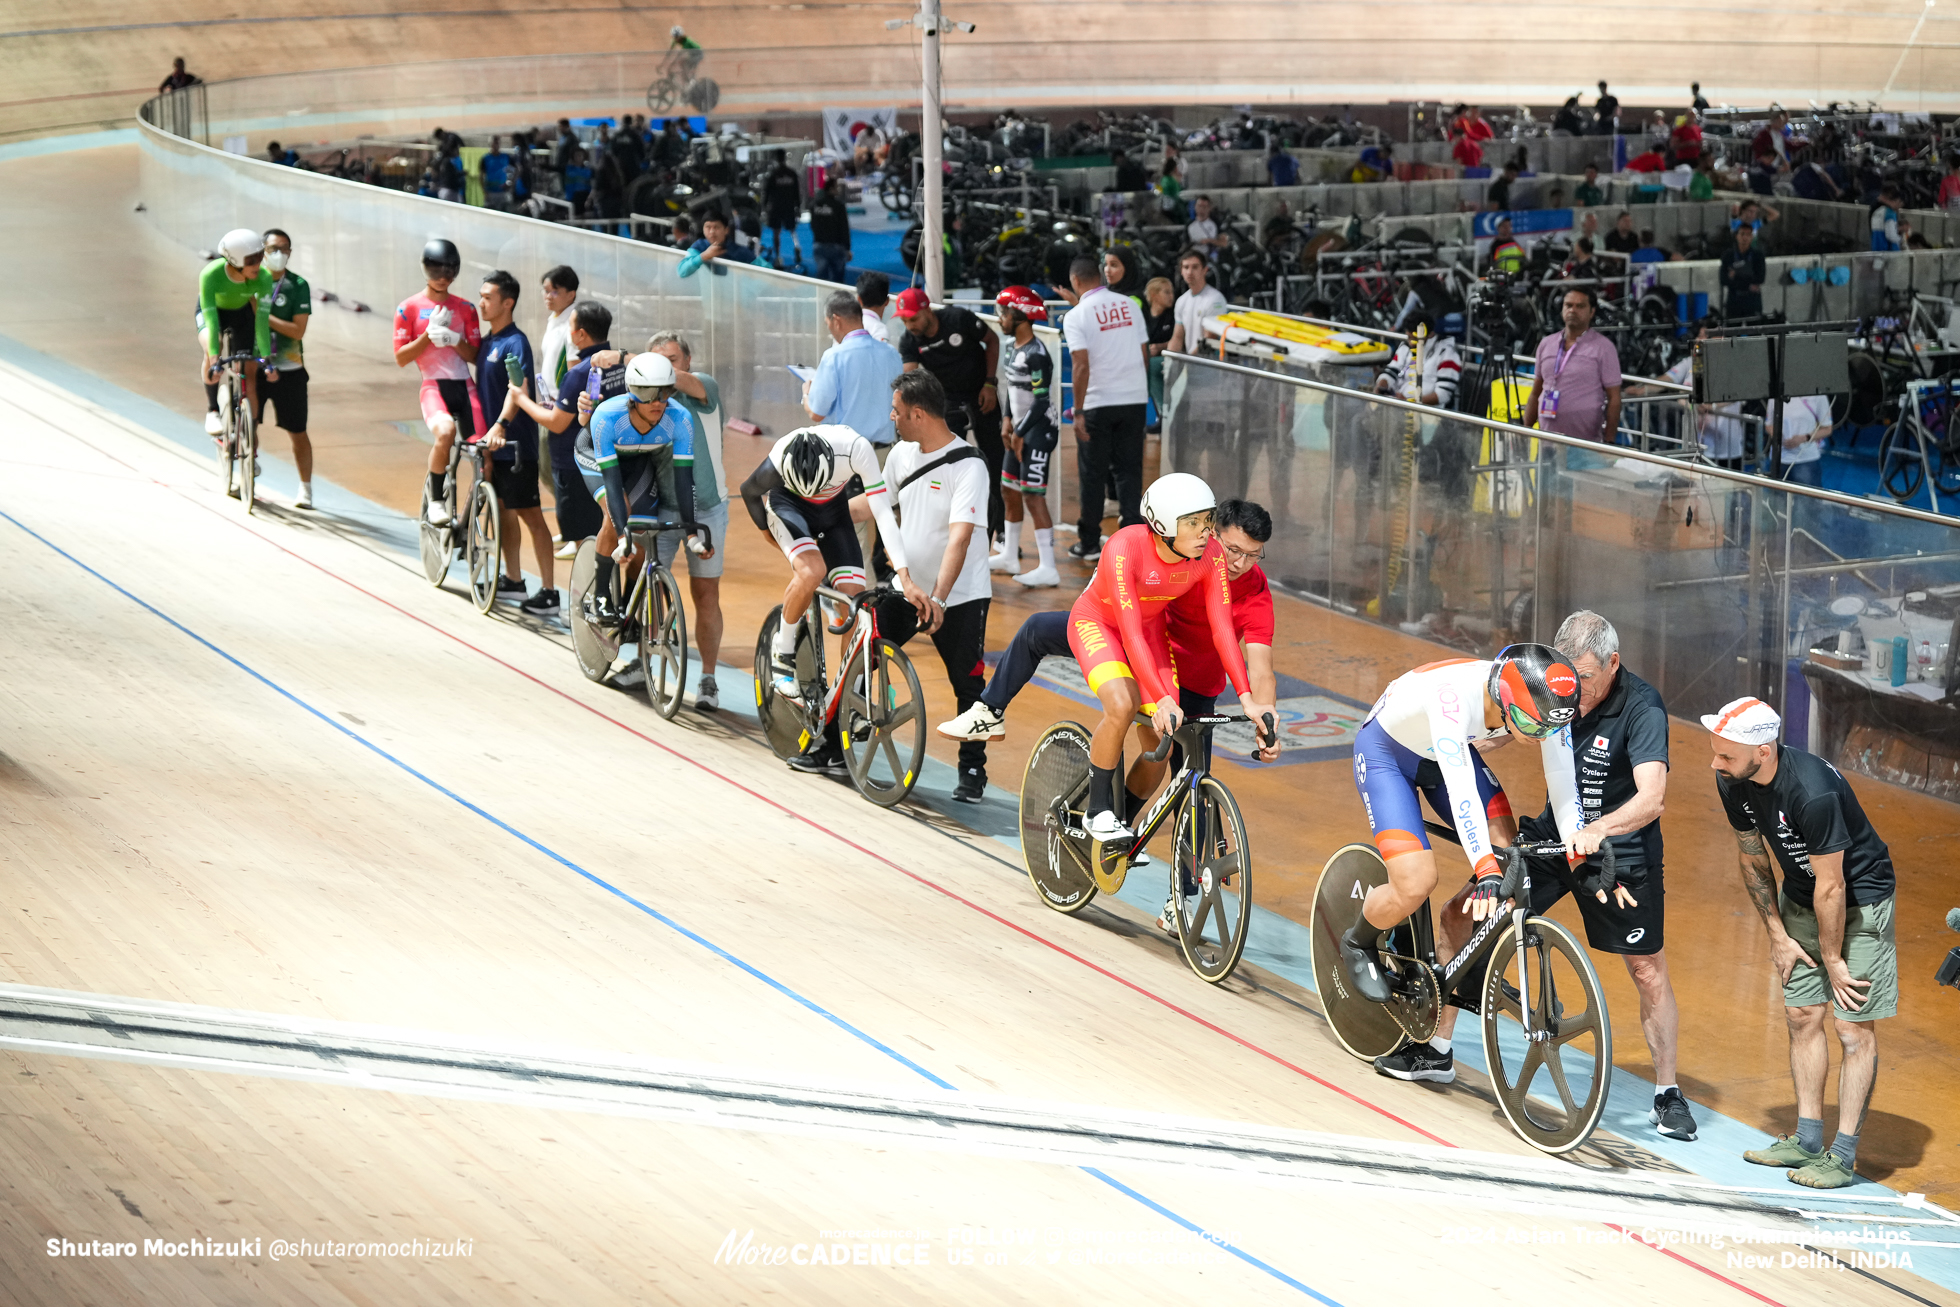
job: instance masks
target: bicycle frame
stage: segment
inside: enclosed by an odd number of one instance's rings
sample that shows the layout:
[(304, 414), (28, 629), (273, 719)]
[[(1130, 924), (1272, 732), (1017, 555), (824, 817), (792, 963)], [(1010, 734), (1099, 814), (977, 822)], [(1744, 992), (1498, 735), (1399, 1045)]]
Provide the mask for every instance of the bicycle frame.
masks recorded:
[(656, 543), (659, 536), (670, 531), (683, 531), (688, 529), (686, 523), (651, 523), (636, 525), (629, 522), (628, 532), (633, 548), (643, 554), (641, 566), (637, 571), (632, 591), (619, 608), (622, 618), (637, 612), (655, 569), (664, 567), (658, 561)]
[[(826, 727), (835, 721), (845, 685), (850, 678), (841, 672), (862, 657), (862, 674), (869, 686), (871, 674), (871, 650), (879, 633), (876, 614), (876, 601), (894, 592), (889, 586), (873, 586), (851, 595), (823, 585), (818, 585), (802, 620), (810, 625), (818, 672), (826, 685), (820, 715), (813, 718), (812, 726)], [(828, 676), (824, 658), (818, 602), (821, 598), (844, 605), (853, 611), (853, 628), (845, 639), (844, 652), (839, 661), (840, 674), (833, 679)]]

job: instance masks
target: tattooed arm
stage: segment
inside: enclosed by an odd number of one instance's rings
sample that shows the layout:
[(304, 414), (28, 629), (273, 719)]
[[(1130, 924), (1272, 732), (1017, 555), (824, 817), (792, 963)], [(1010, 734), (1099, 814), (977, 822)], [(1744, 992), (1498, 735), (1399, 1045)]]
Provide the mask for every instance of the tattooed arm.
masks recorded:
[(1787, 984), (1794, 967), (1799, 961), (1814, 966), (1814, 962), (1788, 934), (1781, 919), (1778, 903), (1777, 886), (1771, 858), (1760, 831), (1752, 830), (1734, 832), (1739, 847), (1739, 868), (1746, 892), (1762, 920), (1769, 938), (1771, 956), (1781, 983)]

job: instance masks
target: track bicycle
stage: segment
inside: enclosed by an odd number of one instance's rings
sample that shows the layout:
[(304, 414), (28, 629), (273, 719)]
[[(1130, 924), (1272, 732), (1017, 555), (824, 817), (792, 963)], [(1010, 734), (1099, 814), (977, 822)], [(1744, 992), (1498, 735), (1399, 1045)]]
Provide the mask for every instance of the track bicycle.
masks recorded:
[[(1611, 1022), (1603, 990), (1585, 947), (1557, 921), (1529, 914), (1532, 858), (1565, 858), (1564, 846), (1556, 843), (1514, 845), (1497, 896), (1511, 905), (1480, 922), (1463, 948), (1446, 963), (1438, 963), (1429, 903), (1383, 935), (1381, 953), (1390, 977), (1391, 1001), (1378, 1005), (1352, 992), (1340, 956), (1340, 939), (1357, 920), (1367, 891), (1388, 881), (1385, 863), (1372, 843), (1354, 843), (1339, 849), (1325, 865), (1316, 891), (1310, 937), (1313, 972), (1325, 1015), (1338, 1040), (1354, 1056), (1368, 1062), (1432, 1037), (1444, 1002), (1481, 1016), (1482, 1041), (1493, 1090), (1503, 1114), (1523, 1140), (1544, 1152), (1560, 1155), (1582, 1145), (1596, 1128), (1606, 1105), (1612, 1070)], [(1599, 851), (1610, 883), (1614, 860), (1610, 843)], [(1454, 841), (1454, 831), (1426, 821), (1430, 833)]]
[[(683, 705), (689, 657), (685, 614), (678, 585), (669, 568), (659, 562), (656, 544), (661, 533), (690, 529), (683, 523), (632, 523), (629, 528), (633, 549), (642, 556), (629, 596), (622, 603), (618, 592), (625, 570), (614, 569), (612, 599), (620, 620), (613, 626), (602, 625), (587, 608), (596, 572), (597, 544), (593, 537), (581, 543), (572, 565), (569, 618), (575, 655), (586, 678), (602, 682), (618, 660), (620, 650), (629, 643), (637, 645), (638, 662), (650, 704), (662, 717), (671, 720)], [(704, 539), (705, 547), (713, 548), (712, 533), (706, 525), (693, 528)]]
[[(755, 657), (755, 681), (758, 717), (774, 753), (785, 761), (820, 746), (831, 724), (837, 727), (851, 779), (863, 797), (882, 807), (893, 807), (908, 797), (922, 769), (926, 747), (926, 717), (921, 686), (909, 656), (878, 629), (877, 607), (887, 599), (904, 597), (901, 591), (887, 583), (850, 595), (820, 584), (799, 623), (794, 659), (800, 699), (793, 700), (774, 692), (772, 664), (773, 640), (782, 620), (781, 604), (772, 610), (758, 635)], [(844, 639), (834, 679), (827, 672), (823, 647), (823, 619), (819, 611), (826, 600), (848, 617), (829, 628)]]
[[(427, 512), (431, 498), (425, 480), (419, 524), (421, 557), (426, 575), (432, 585), (441, 586), (460, 551), (466, 559), (470, 597), (479, 611), (487, 614), (493, 606), (502, 566), (501, 535), (501, 506), (485, 469), (489, 448), (479, 439), (465, 441), (460, 438), (453, 442), (443, 484), (443, 497), (451, 515), (449, 525), (437, 527), (428, 523)], [(459, 464), (465, 456), (473, 467), (473, 482), (466, 513), (457, 513)]]
[[(1191, 716), (1144, 758), (1161, 762), (1177, 744), (1183, 751), (1180, 768), (1149, 807), (1128, 844), (1104, 846), (1088, 835), (1086, 803), (1090, 780), (1090, 731), (1072, 720), (1055, 723), (1035, 742), (1024, 774), (1020, 797), (1020, 835), (1029, 878), (1046, 906), (1071, 915), (1082, 910), (1100, 893), (1116, 894), (1148, 843), (1167, 820), (1174, 820), (1172, 895), (1178, 944), (1187, 964), (1200, 978), (1217, 985), (1230, 975), (1242, 957), (1252, 913), (1251, 863), (1245, 822), (1230, 790), (1210, 772), (1212, 733), (1217, 726), (1248, 722), (1241, 713)], [(1276, 733), (1271, 714), (1263, 719), (1268, 740)]]
[(222, 430), (219, 438), (218, 459), (223, 489), (228, 496), (240, 499), (249, 516), (255, 509), (255, 482), (258, 469), (258, 442), (255, 416), (246, 385), (246, 366), (260, 361), (254, 355), (235, 353), (231, 333), (227, 331), (222, 336), (222, 354), (212, 361), (218, 372), (219, 399)]

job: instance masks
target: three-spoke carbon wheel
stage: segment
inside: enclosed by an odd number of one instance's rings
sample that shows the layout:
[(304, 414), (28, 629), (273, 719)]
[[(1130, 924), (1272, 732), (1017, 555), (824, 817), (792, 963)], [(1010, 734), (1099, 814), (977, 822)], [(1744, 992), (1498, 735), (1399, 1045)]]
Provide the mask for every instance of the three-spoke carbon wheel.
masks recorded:
[[(1521, 938), (1516, 926), (1507, 926), (1494, 947), (1482, 989), (1483, 1043), (1493, 1090), (1505, 1117), (1524, 1140), (1547, 1153), (1560, 1154), (1582, 1145), (1597, 1126), (1606, 1104), (1612, 1071), (1611, 1031), (1606, 999), (1585, 947), (1557, 922), (1541, 917), (1528, 917)], [(1523, 1001), (1529, 998), (1532, 1034), (1525, 1030)], [(1521, 969), (1526, 988), (1519, 989)]]
[(471, 598), (479, 612), (488, 614), (495, 602), (497, 586), (502, 570), (501, 535), (501, 513), (495, 492), (487, 479), (479, 479), (471, 491), (466, 534), (466, 558)]
[(868, 684), (862, 652), (838, 672), (846, 682), (838, 707), (841, 741), (852, 780), (862, 795), (878, 806), (892, 807), (903, 801), (916, 783), (924, 761), (927, 737), (922, 687), (908, 656), (891, 640), (881, 637), (871, 642)]
[(1089, 904), (1098, 893), (1091, 864), (1096, 852), (1084, 827), (1083, 805), (1089, 782), (1089, 733), (1077, 723), (1061, 721), (1044, 732), (1030, 752), (1020, 793), (1020, 833), (1026, 868), (1036, 891), (1048, 906), (1062, 913), (1076, 913)]
[(670, 721), (682, 706), (686, 686), (688, 658), (686, 621), (678, 586), (672, 574), (664, 567), (654, 567), (644, 588), (638, 647), (640, 664), (649, 701), (658, 714)]
[(1242, 957), (1252, 916), (1252, 887), (1248, 837), (1241, 813), (1230, 791), (1212, 776), (1201, 777), (1196, 796), (1179, 811), (1175, 831), (1173, 896), (1179, 945), (1190, 968), (1203, 980), (1216, 984), (1228, 978)]

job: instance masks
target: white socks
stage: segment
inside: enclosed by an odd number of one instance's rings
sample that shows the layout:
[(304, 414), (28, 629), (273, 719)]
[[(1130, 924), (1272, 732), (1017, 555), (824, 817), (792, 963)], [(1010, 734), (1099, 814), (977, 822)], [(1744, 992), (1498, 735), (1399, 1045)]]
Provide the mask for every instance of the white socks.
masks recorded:
[(1020, 537), (1023, 523), (1019, 521), (1006, 521), (1004, 525), (1004, 541), (1001, 552), (1006, 558), (1013, 559), (1018, 558)]
[(780, 623), (772, 638), (772, 652), (779, 658), (787, 659), (793, 656), (795, 652), (798, 627), (796, 623)]
[(1039, 565), (1044, 568), (1055, 568), (1055, 561), (1053, 535), (1053, 527), (1049, 528), (1038, 528), (1033, 532), (1039, 555)]
[(1431, 1048), (1439, 1054), (1449, 1055), (1453, 1045), (1453, 1039), (1432, 1037), (1428, 1042)]

